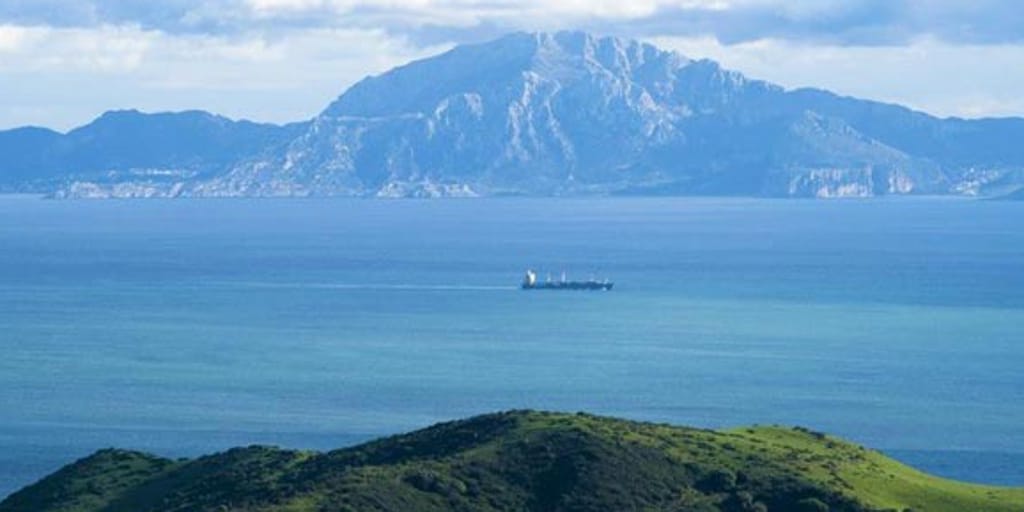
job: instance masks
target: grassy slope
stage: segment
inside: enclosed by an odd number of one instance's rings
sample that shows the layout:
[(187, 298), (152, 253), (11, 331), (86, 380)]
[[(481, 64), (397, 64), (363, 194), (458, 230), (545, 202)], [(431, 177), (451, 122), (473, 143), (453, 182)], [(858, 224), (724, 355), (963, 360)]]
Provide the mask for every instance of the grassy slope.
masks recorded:
[(862, 502), (881, 509), (898, 509), (909, 508), (926, 511), (1024, 511), (1024, 488), (1010, 488), (969, 484), (932, 476), (900, 463), (876, 451), (866, 449), (828, 436), (799, 429), (788, 429), (776, 427), (758, 427), (750, 429), (737, 429), (730, 432), (752, 445), (760, 445), (782, 457), (794, 450), (800, 451), (793, 462), (810, 478), (846, 489), (847, 493)]
[(707, 511), (814, 510), (813, 499), (835, 511), (894, 510), (937, 511), (1024, 511), (1024, 490), (976, 486), (931, 477), (864, 448), (801, 429), (761, 427), (714, 431), (632, 422), (592, 416), (513, 411), (453, 422), (321, 455), (259, 447), (242, 448), (186, 462), (170, 461), (136, 453), (107, 450), (71, 465), (0, 503), (0, 512), (235, 510), (257, 511), (428, 510), (670, 510)]

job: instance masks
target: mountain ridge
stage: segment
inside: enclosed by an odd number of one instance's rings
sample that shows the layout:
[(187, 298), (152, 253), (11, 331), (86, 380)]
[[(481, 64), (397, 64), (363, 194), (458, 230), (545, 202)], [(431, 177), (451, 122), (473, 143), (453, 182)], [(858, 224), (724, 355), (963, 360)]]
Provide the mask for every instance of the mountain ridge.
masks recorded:
[(0, 131), (0, 190), (10, 192), (33, 192), (56, 193), (76, 183), (89, 183), (96, 187), (120, 184), (142, 179), (155, 183), (179, 183), (185, 179), (207, 177), (245, 155), (262, 151), (288, 137), (303, 124), (275, 125), (236, 120), (198, 110), (175, 112), (145, 113), (131, 109), (105, 112), (91, 122), (63, 133), (43, 128), (29, 127)]
[(1024, 488), (1005, 488), (959, 483), (926, 475), (860, 446), (799, 427), (748, 427), (718, 431), (639, 422), (590, 415), (525, 411), (509, 411), (442, 423), (414, 432), (379, 439), (358, 446), (320, 453), (250, 445), (194, 459), (170, 460), (138, 452), (106, 449), (73, 463), (0, 502), (0, 512), (62, 512), (210, 510), (263, 511), (448, 510), (687, 510), (708, 512), (827, 511), (861, 512), (890, 510), (939, 512), (968, 510), (1017, 511), (1024, 503)]
[[(12, 158), (24, 175), (25, 162), (39, 161), (65, 171), (51, 189), (60, 197), (200, 196), (311, 196), (434, 197), (438, 196), (671, 194), (794, 197), (863, 197), (913, 194), (1004, 195), (1024, 186), (1024, 147), (1013, 142), (1024, 136), (1024, 118), (941, 119), (897, 105), (862, 100), (812, 88), (790, 90), (728, 70), (708, 59), (695, 60), (639, 41), (574, 32), (551, 33), (514, 33), (493, 41), (459, 46), (434, 57), (414, 61), (355, 83), (310, 121), (279, 127), (238, 121), (226, 128), (209, 118), (203, 126), (245, 148), (220, 156), (207, 151), (198, 159), (183, 154), (155, 162), (169, 168), (193, 170), (157, 179), (130, 170), (154, 168), (135, 161), (97, 158), (110, 164), (101, 180), (64, 161), (53, 164), (29, 144)], [(103, 148), (88, 146), (75, 162), (95, 160)], [(0, 183), (9, 174), (0, 162)]]

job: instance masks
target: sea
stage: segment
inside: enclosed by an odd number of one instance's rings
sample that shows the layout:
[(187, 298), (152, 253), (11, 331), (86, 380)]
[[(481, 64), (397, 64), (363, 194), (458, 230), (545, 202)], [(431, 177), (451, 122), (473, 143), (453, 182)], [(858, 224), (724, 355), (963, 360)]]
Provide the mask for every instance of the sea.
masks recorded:
[[(386, 200), (310, 199), (48, 200), (32, 196), (0, 196), (0, 498), (101, 447), (122, 447), (170, 457), (189, 457), (254, 443), (325, 451), (462, 417), (509, 409), (581, 411), (641, 420), (714, 428), (759, 424), (799, 425), (849, 438), (924, 470), (951, 478), (1001, 485), (1024, 485), (1024, 203), (968, 199), (916, 198), (832, 201), (694, 198)], [(614, 280), (611, 292), (523, 291), (518, 286), (528, 267), (544, 276)]]

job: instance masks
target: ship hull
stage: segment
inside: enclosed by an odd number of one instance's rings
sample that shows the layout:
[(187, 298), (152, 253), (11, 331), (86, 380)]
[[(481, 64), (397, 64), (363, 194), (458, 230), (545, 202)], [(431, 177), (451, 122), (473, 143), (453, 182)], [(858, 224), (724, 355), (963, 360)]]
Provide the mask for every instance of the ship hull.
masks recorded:
[(525, 283), (521, 286), (523, 290), (571, 290), (594, 291), (610, 291), (613, 287), (615, 283), (607, 282), (589, 282), (591, 281), (579, 282), (569, 281), (567, 282), (561, 282), (529, 284)]

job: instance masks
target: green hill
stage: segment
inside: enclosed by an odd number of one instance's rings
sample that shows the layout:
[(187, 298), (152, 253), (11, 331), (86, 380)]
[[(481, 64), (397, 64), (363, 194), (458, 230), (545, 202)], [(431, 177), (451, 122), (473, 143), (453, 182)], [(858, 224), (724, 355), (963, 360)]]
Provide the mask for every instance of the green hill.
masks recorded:
[(798, 428), (758, 427), (716, 431), (643, 423), (585, 415), (518, 411), (474, 417), (327, 453), (301, 452), (254, 446), (189, 460), (169, 460), (135, 452), (106, 449), (68, 466), (0, 502), (0, 512), (291, 511), (391, 510), (396, 511), (492, 510), (583, 511), (625, 510), (664, 511), (908, 511), (1024, 511), (1024, 488), (997, 488), (960, 483), (926, 475), (875, 452), (825, 435)]

